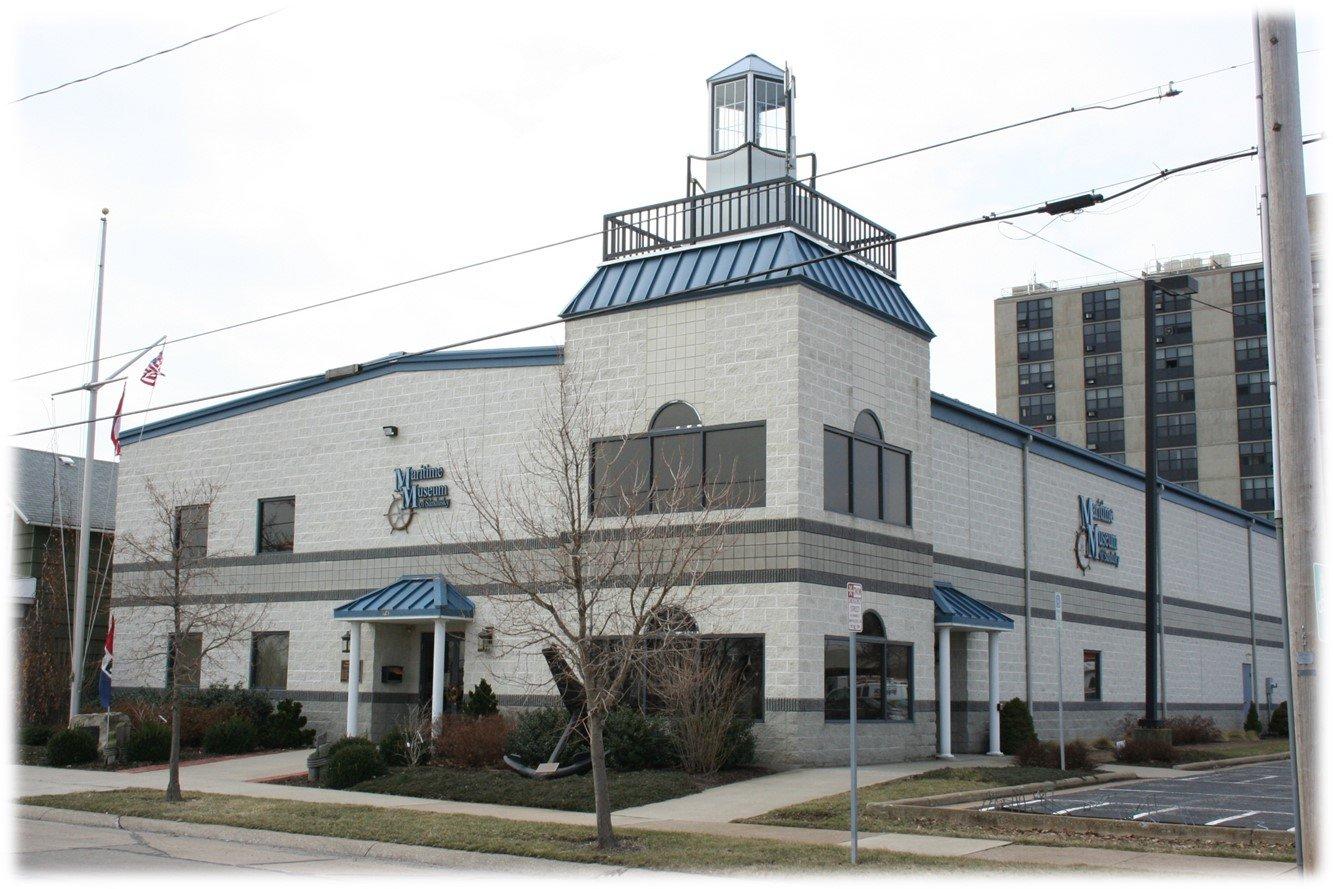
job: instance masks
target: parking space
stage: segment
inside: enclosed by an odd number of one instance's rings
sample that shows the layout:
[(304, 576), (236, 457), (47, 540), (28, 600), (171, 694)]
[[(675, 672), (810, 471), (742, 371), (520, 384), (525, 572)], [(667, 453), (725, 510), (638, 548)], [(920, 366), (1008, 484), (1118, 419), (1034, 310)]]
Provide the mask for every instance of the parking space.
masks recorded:
[(1186, 777), (1102, 785), (1068, 793), (1002, 802), (987, 808), (1018, 812), (1154, 822), (1290, 831), (1294, 829), (1293, 800), (1290, 766), (1286, 760), (1196, 773)]

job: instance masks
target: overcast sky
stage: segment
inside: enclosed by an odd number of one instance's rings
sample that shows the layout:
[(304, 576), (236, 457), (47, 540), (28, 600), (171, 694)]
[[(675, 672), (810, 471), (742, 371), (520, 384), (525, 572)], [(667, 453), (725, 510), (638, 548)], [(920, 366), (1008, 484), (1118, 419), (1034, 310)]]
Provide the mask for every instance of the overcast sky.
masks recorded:
[[(11, 186), (6, 192), (10, 262), (5, 378), (87, 359), (100, 207), (110, 207), (103, 354), (599, 230), (603, 213), (681, 196), (685, 155), (708, 149), (705, 78), (749, 52), (789, 66), (798, 76), (798, 151), (815, 151), (826, 170), (934, 141), (1240, 64), (1239, 68), (1182, 84), (1183, 96), (1115, 112), (1090, 112), (823, 179), (820, 190), (901, 234), (1086, 190), (1253, 145), (1255, 128), (1251, 14), (1244, 4), (1126, 6), (924, 5), (917, 15), (891, 3), (620, 3), (605, 4), (291, 4), (270, 18), (139, 65), (7, 107)], [(601, 260), (596, 238), (166, 349), (166, 377), (153, 396), (159, 405), (550, 319), (572, 298)], [(932, 344), (932, 387), (987, 409), (994, 408), (993, 300), (1013, 284), (1108, 275), (1107, 269), (1000, 226), (987, 225), (901, 246), (900, 282), (939, 336)], [(1255, 163), (1243, 161), (1166, 182), (1122, 203), (1055, 222), (1042, 234), (1121, 269), (1137, 271), (1155, 257), (1258, 251)], [(278, 7), (269, 3), (32, 5), (12, 10), (9, 99), (142, 56)], [(83, 417), (81, 396), (47, 396), (84, 380), (82, 369), (8, 387), (7, 432)], [(1301, 56), (1304, 130), (1324, 130), (1320, 51)], [(15, 444), (81, 453), (80, 432), (10, 439)], [(1323, 191), (1326, 147), (1307, 151), (1308, 188)], [(1322, 49), (1320, 21), (1299, 15), (1301, 49)], [(559, 342), (559, 326), (492, 345)], [(132, 381), (126, 406), (146, 407), (150, 390)], [(100, 413), (113, 411), (119, 386), (103, 393)], [(105, 424), (98, 431), (99, 456), (110, 455)]]

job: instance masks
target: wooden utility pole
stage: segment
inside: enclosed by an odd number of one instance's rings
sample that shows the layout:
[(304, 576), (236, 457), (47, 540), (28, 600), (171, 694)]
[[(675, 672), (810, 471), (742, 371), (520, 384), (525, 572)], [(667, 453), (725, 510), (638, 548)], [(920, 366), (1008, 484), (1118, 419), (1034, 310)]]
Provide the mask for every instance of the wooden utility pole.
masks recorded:
[(1261, 95), (1259, 105), (1267, 228), (1265, 270), (1269, 312), (1271, 381), (1275, 434), (1275, 518), (1283, 548), (1287, 649), (1291, 679), (1288, 710), (1296, 789), (1298, 862), (1305, 874), (1316, 868), (1319, 828), (1315, 800), (1316, 748), (1316, 682), (1318, 631), (1315, 604), (1315, 564), (1318, 554), (1321, 479), (1312, 274), (1300, 108), (1296, 27), (1291, 12), (1261, 12), (1256, 19), (1256, 57)]

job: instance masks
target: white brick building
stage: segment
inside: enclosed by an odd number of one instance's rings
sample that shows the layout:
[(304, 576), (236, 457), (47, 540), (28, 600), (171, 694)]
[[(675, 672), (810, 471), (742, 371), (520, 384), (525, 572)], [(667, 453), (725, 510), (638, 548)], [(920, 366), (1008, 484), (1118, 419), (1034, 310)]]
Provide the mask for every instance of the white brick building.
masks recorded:
[[(200, 682), (259, 685), (299, 700), (330, 737), (344, 731), (352, 644), (333, 610), (410, 575), (443, 575), (466, 603), (438, 620), (447, 637), (446, 682), (469, 689), (486, 677), (508, 709), (557, 700), (542, 657), (482, 644), (484, 630), (504, 633), (488, 590), (468, 586), (464, 540), (476, 532), (470, 506), (455, 488), (449, 507), (419, 508), (405, 533), (387, 520), (398, 468), (449, 465), (462, 455), (499, 484), (536, 440), (540, 416), (562, 365), (590, 387), (613, 435), (627, 428), (648, 433), (660, 407), (682, 401), (702, 425), (655, 430), (646, 443), (728, 427), (756, 467), (757, 505), (743, 511), (737, 542), (704, 581), (718, 607), (699, 616), (699, 632), (737, 637), (752, 665), (761, 759), (773, 763), (836, 763), (847, 758), (846, 583), (862, 583), (871, 639), (857, 689), (860, 753), (867, 762), (986, 748), (991, 702), (1030, 694), (1040, 733), (1053, 734), (1055, 701), (1063, 696), (1070, 733), (1093, 738), (1144, 703), (1143, 480), (1139, 471), (930, 392), (930, 329), (899, 286), (889, 233), (767, 165), (795, 157), (790, 139), (773, 135), (790, 101), (773, 66), (749, 56), (712, 79), (715, 131), (709, 186), (682, 200), (607, 217), (606, 261), (565, 310), (565, 346), (392, 357), (124, 432), (117, 521), (122, 534), (148, 530), (146, 486), (215, 481), (223, 491), (197, 528), (223, 595), (268, 604), (266, 631), (199, 676)], [(1168, 484), (1162, 506), (1165, 687), (1170, 714), (1204, 712), (1226, 726), (1239, 726), (1248, 698), (1286, 698), (1275, 540), (1271, 522)], [(357, 731), (378, 734), (432, 690), (437, 615), (404, 613), (391, 623), (362, 611)], [(145, 633), (146, 608), (116, 600), (119, 686), (162, 686), (166, 676), (166, 640)], [(1100, 501), (1111, 510), (1096, 526), (1118, 536), (1118, 565), (1086, 557), (1080, 499)], [(939, 738), (939, 645), (946, 640), (951, 729)], [(1056, 650), (1052, 603), (1057, 591), (1064, 599), (1063, 651)], [(753, 154), (752, 173), (735, 185), (739, 152)], [(988, 639), (996, 644), (997, 687), (988, 682)], [(1064, 689), (1056, 689), (1056, 657), (1063, 659)], [(1257, 658), (1257, 689), (1245, 677)], [(119, 576), (144, 569), (122, 561)]]

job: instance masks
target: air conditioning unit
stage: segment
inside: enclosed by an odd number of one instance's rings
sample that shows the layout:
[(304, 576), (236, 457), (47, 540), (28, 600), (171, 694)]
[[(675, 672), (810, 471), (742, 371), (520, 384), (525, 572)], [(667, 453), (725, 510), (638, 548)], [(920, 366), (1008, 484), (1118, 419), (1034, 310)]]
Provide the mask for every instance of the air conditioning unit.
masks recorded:
[(1164, 337), (1162, 336), (1158, 336), (1156, 337), (1155, 338), (1155, 343), (1160, 344), (1164, 343)]
[(1086, 377), (1085, 380), (1085, 386), (1095, 386), (1097, 382), (1096, 377)]
[(1090, 344), (1085, 345), (1085, 352), (1089, 353), (1093, 352), (1095, 347)]
[(1044, 388), (1048, 390), (1054, 390), (1054, 382), (1049, 382), (1044, 384)]
[(1090, 409), (1086, 411), (1086, 416), (1089, 418), (1096, 418), (1098, 415), (1098, 411), (1094, 409)]
[(1017, 321), (1017, 328), (1020, 330), (1024, 330), (1028, 329), (1029, 325), (1029, 321), (1025, 319)]
[(1093, 320), (1094, 316), (1094, 312), (1085, 312), (1083, 316), (1085, 321), (1089, 321)]
[(1046, 422), (1051, 422), (1055, 420), (1055, 414), (1046, 414), (1044, 418)]
[(1096, 451), (1100, 448), (1097, 443), (1089, 443), (1086, 448), (1091, 451)]

